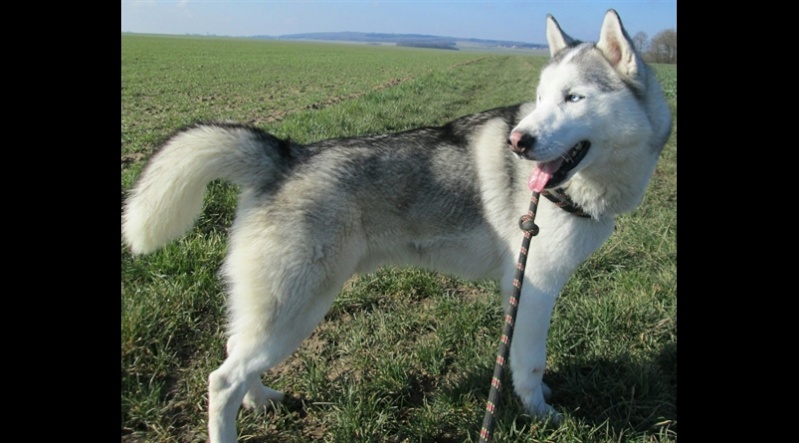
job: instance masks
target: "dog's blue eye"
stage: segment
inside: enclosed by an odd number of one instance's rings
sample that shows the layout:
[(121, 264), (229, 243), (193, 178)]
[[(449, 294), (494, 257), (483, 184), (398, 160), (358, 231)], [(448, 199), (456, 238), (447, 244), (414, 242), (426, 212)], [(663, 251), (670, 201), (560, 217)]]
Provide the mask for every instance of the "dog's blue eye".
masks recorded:
[(585, 97), (580, 95), (574, 94), (567, 94), (565, 98), (566, 101), (569, 102), (577, 102), (583, 99)]

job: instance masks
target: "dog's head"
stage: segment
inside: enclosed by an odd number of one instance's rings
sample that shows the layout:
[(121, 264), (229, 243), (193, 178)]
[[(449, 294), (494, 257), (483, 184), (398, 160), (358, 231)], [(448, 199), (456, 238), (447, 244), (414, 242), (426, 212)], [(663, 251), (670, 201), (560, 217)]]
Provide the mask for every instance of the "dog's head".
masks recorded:
[[(537, 89), (535, 109), (521, 120), (508, 137), (509, 147), (517, 157), (538, 162), (529, 184), (530, 188), (536, 190), (566, 186), (578, 176), (618, 174), (620, 164), (629, 161), (640, 154), (631, 152), (647, 148), (651, 145), (659, 145), (653, 160), (648, 162), (653, 166), (670, 130), (670, 117), (658, 84), (637, 53), (616, 12), (611, 10), (606, 13), (598, 43), (584, 43), (567, 36), (552, 15), (547, 17), (547, 36), (551, 58), (542, 71)], [(614, 177), (596, 177), (601, 183)], [(653, 134), (665, 132), (665, 137)]]

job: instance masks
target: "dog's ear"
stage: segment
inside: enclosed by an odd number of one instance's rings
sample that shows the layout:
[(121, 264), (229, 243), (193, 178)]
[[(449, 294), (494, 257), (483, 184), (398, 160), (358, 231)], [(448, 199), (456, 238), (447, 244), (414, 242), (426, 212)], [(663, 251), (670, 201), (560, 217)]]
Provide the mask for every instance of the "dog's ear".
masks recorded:
[(547, 24), (546, 33), (550, 51), (550, 55), (553, 56), (562, 49), (578, 44), (579, 42), (563, 32), (554, 17), (550, 13), (547, 16)]
[(622, 26), (621, 20), (615, 10), (611, 9), (606, 13), (601, 30), (599, 40), (596, 46), (615, 69), (624, 75), (631, 77), (635, 77), (638, 71), (638, 58), (635, 52), (633, 43)]

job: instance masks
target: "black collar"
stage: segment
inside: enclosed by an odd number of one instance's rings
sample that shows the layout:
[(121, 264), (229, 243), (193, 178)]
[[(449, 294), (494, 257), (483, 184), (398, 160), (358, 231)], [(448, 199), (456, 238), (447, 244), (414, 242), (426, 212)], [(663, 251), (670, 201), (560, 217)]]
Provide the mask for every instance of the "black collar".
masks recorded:
[(586, 213), (576, 204), (572, 201), (562, 188), (557, 188), (551, 191), (545, 190), (540, 193), (543, 195), (562, 209), (576, 216), (586, 218), (591, 218), (591, 215)]

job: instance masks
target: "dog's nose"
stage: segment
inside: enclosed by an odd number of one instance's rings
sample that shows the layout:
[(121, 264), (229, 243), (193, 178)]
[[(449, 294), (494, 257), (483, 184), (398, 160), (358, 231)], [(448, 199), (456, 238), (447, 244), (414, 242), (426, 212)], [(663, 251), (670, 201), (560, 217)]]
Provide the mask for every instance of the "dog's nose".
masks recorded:
[(511, 149), (514, 153), (521, 154), (527, 150), (532, 148), (535, 142), (535, 138), (527, 133), (516, 132), (512, 132), (509, 137), (508, 140)]

